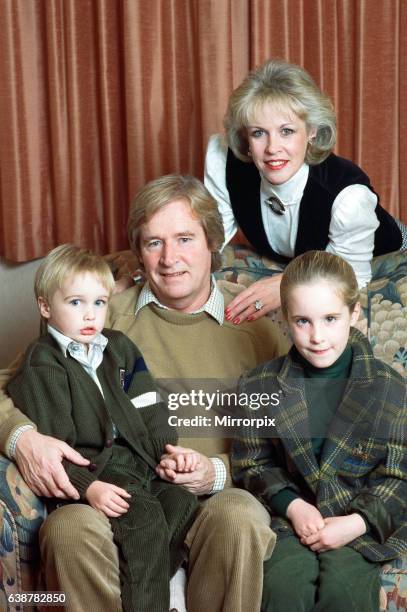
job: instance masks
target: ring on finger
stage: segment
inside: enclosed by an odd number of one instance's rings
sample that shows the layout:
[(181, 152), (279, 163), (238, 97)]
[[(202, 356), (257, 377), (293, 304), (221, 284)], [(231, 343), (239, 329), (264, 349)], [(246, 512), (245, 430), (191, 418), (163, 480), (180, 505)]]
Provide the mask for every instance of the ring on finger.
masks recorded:
[(254, 307), (256, 311), (258, 311), (262, 309), (264, 305), (261, 300), (256, 300), (254, 304)]

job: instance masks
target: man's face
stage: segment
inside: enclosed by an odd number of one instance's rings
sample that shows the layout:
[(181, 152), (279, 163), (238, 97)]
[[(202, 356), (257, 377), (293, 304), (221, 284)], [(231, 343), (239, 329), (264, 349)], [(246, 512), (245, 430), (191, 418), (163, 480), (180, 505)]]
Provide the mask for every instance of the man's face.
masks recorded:
[(184, 312), (192, 312), (203, 306), (209, 297), (210, 293), (211, 254), (201, 222), (193, 215), (189, 202), (183, 199), (178, 199), (168, 204), (160, 210), (146, 223), (141, 226), (140, 239), (140, 254), (151, 289), (159, 301), (165, 306)]

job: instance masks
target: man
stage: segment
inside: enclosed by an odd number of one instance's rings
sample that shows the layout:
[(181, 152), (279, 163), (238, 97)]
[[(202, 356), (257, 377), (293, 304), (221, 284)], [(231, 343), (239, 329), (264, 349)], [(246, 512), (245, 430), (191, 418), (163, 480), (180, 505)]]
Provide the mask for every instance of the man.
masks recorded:
[[(109, 326), (125, 333), (138, 345), (153, 376), (158, 379), (236, 379), (243, 371), (284, 352), (287, 345), (267, 318), (237, 326), (224, 320), (224, 308), (240, 290), (234, 285), (215, 282), (210, 274), (220, 263), (219, 250), (224, 240), (223, 225), (215, 202), (200, 182), (192, 177), (169, 175), (150, 182), (138, 194), (131, 209), (129, 221), (130, 241), (142, 264), (147, 282), (142, 289), (133, 287), (111, 299)], [(169, 447), (166, 462), (156, 468), (161, 476), (204, 498), (201, 509), (187, 537), (189, 551), (188, 612), (243, 612), (260, 609), (263, 560), (270, 555), (275, 538), (269, 527), (269, 516), (257, 500), (245, 491), (231, 488), (229, 457), (230, 440), (219, 437), (180, 440), (180, 447)], [(78, 612), (98, 603), (98, 609), (112, 611), (121, 610), (117, 554), (107, 519), (88, 506), (74, 504), (62, 507), (50, 515), (41, 531), (41, 551), (49, 590), (63, 590), (69, 595), (70, 603), (66, 609)], [(0, 449), (14, 456), (29, 486), (38, 494), (77, 498), (76, 492), (69, 482), (61, 464), (63, 458), (85, 466), (87, 462), (63, 443), (40, 435), (29, 427), (31, 423), (5, 400), (2, 405), (4, 418), (0, 424)], [(200, 453), (198, 467), (192, 472), (176, 472), (177, 453), (189, 452), (185, 445)]]

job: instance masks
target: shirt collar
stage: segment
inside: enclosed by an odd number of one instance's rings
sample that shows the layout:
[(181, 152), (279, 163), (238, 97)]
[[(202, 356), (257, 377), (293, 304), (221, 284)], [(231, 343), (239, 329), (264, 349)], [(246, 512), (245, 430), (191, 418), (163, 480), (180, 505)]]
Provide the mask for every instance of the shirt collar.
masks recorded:
[(280, 199), (285, 205), (295, 204), (299, 202), (303, 194), (304, 189), (308, 179), (309, 171), (309, 167), (305, 162), (299, 169), (288, 181), (279, 185), (273, 185), (261, 174), (261, 191), (268, 197), (274, 195)]
[[(47, 330), (50, 334), (56, 340), (64, 355), (66, 358), (68, 350), (78, 350), (73, 347), (81, 347), (81, 350), (83, 350), (83, 345), (73, 340), (60, 332), (48, 324), (47, 326)], [(101, 351), (103, 352), (108, 342), (108, 338), (103, 335), (102, 333), (98, 333), (94, 338), (89, 344), (89, 346), (96, 346), (100, 347)]]
[[(218, 287), (213, 274), (211, 277), (211, 293), (206, 303), (199, 309), (189, 314), (197, 314), (203, 312), (205, 312), (215, 319), (221, 326), (224, 321), (224, 299), (222, 294)], [(136, 316), (141, 309), (151, 303), (155, 304), (161, 308), (168, 310), (172, 310), (160, 303), (160, 302), (152, 291), (147, 280), (139, 295), (136, 306), (135, 314)]]

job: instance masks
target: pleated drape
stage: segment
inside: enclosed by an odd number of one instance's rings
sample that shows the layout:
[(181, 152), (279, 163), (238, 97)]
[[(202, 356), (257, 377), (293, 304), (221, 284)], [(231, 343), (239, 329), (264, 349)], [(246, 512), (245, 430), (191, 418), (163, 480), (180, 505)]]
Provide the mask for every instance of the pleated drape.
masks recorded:
[(402, 0), (0, 0), (0, 254), (16, 262), (40, 257), (57, 244), (73, 242), (105, 253), (128, 246), (125, 229), (129, 202), (135, 193), (147, 180), (169, 172), (187, 172), (202, 177), (205, 147), (210, 134), (220, 130), (230, 91), (241, 82), (248, 70), (270, 57), (281, 57), (304, 66), (334, 101), (338, 114), (338, 153), (355, 161), (367, 171), (387, 210), (407, 221), (407, 145), (406, 141), (407, 45), (407, 3)]

